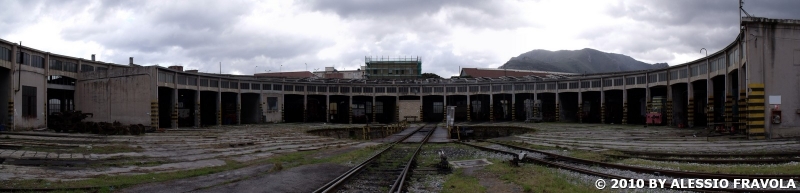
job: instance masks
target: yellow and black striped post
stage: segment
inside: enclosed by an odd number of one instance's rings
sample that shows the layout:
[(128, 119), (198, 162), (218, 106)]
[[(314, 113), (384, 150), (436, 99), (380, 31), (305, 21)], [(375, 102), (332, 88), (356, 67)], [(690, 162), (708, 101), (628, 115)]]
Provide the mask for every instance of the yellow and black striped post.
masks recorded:
[(706, 117), (707, 127), (711, 122), (715, 122), (714, 111), (717, 109), (714, 109), (714, 99), (713, 95), (709, 95), (708, 98), (707, 110)]
[(670, 99), (667, 100), (666, 109), (666, 121), (667, 125), (672, 125), (673, 113), (672, 100)]
[(7, 126), (6, 124), (7, 130), (11, 130), (12, 127), (13, 129), (14, 123), (14, 103), (13, 101), (9, 101), (8, 104), (8, 109)]
[(515, 105), (512, 101), (511, 105), (511, 109), (512, 121), (516, 121)]
[(195, 125), (196, 127), (200, 127), (201, 125), (201, 118), (202, 120), (201, 113), (201, 107), (199, 101), (196, 105), (196, 110), (197, 108), (195, 118), (196, 118)]
[(627, 102), (624, 102), (623, 105), (623, 111), (622, 120), (622, 124), (626, 124), (628, 123), (627, 119), (628, 115), (628, 111)]
[(151, 101), (151, 127), (155, 128), (159, 128), (159, 118), (158, 114), (159, 110), (159, 105), (158, 101)]
[(349, 112), (348, 113), (349, 122), (347, 123), (352, 124), (353, 122), (353, 115), (352, 104), (349, 109), (348, 107)]
[(726, 93), (725, 110), (724, 108), (725, 118), (725, 124), (726, 128), (733, 126), (731, 124), (733, 120), (733, 107), (734, 103), (732, 95), (729, 92), (727, 95)]
[(578, 113), (579, 123), (584, 123), (582, 122), (583, 120), (583, 105), (584, 104), (580, 103), (578, 105)]
[(420, 122), (424, 122), (423, 110), (423, 106), (421, 103), (419, 110), (419, 118)]
[(747, 109), (747, 105), (746, 94), (745, 90), (741, 90), (738, 102), (738, 112), (737, 110), (738, 116), (737, 115), (738, 121), (738, 125), (737, 129), (745, 129), (746, 127), (747, 122), (746, 121), (748, 112)]
[(377, 122), (376, 119), (377, 115), (376, 117), (377, 114), (376, 113), (376, 106), (373, 102), (372, 107), (372, 122)]
[(285, 117), (284, 108), (284, 104), (281, 104), (281, 122), (285, 122)]
[(400, 109), (399, 105), (400, 104), (396, 105), (396, 111), (395, 115), (396, 121), (399, 121), (397, 122), (401, 121), (400, 118), (399, 109)]
[(178, 126), (178, 103), (175, 103), (174, 106), (173, 110), (171, 114), (171, 124), (176, 124), (171, 126), (173, 127), (171, 128), (177, 128)]
[(535, 105), (533, 105), (532, 114), (534, 118), (536, 116), (538, 111), (539, 111), (538, 107)]
[(687, 113), (687, 127), (691, 125), (694, 125), (694, 115), (695, 107), (694, 100), (693, 98), (689, 98), (688, 102)]
[(558, 103), (556, 103), (555, 108), (555, 120), (556, 122), (560, 121), (560, 108)]
[(467, 108), (467, 121), (469, 122), (473, 121), (471, 119), (471, 103), (470, 105), (468, 101)]
[(748, 138), (751, 139), (765, 139), (765, 120), (764, 122), (765, 114), (765, 99), (764, 84), (749, 84), (750, 92), (748, 99), (747, 97), (747, 102), (748, 118), (747, 116)]
[(447, 119), (447, 109), (446, 105), (443, 105), (443, 116), (442, 123), (446, 123)]
[(490, 104), (490, 114), (489, 112), (490, 116), (490, 122), (494, 122), (494, 111), (493, 104)]
[(606, 107), (604, 102), (602, 103), (601, 104), (601, 123), (605, 123), (605, 109)]

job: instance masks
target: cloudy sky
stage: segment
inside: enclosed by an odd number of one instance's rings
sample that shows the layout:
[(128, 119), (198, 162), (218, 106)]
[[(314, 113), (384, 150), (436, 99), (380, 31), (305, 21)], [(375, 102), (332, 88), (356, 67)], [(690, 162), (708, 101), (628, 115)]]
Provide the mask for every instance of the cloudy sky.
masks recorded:
[[(705, 56), (698, 51), (704, 47), (712, 54), (732, 42), (738, 33), (738, 0), (732, 0), (629, 0), (577, 1), (565, 0), (497, 1), (475, 0), (454, 1), (444, 0), (317, 0), (301, 1), (281, 0), (259, 1), (242, 0), (208, 1), (201, 0), (181, 1), (144, 0), (124, 1), (76, 0), (72, 1), (0, 0), (0, 38), (49, 52), (84, 58), (96, 53), (99, 61), (128, 64), (128, 57), (134, 57), (137, 65), (183, 65), (187, 69), (198, 69), (203, 72), (217, 73), (222, 62), (222, 73), (245, 74), (269, 71), (294, 71), (323, 69), (328, 66), (351, 70), (363, 65), (365, 56), (418, 56), (423, 58), (423, 72), (432, 72), (447, 77), (457, 74), (459, 67), (498, 67), (512, 57), (534, 49), (557, 50), (575, 50), (585, 48), (624, 54), (648, 63), (664, 62), (675, 65)], [(745, 1), (745, 11), (759, 17), (800, 19), (800, 1)]]

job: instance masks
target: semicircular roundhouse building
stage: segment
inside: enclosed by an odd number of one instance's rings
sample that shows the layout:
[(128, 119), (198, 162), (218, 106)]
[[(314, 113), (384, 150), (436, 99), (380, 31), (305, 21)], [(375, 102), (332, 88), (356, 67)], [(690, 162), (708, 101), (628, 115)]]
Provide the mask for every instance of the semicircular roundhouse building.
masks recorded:
[[(742, 31), (723, 49), (694, 61), (657, 70), (575, 75), (565, 74), (531, 75), (520, 77), (427, 79), (376, 78), (380, 76), (419, 75), (419, 68), (409, 67), (404, 72), (391, 66), (367, 67), (368, 79), (343, 79), (297, 78), (293, 76), (248, 76), (202, 73), (174, 68), (135, 65), (131, 57), (129, 65), (114, 64), (50, 53), (0, 39), (0, 83), (0, 101), (6, 101), (8, 105), (0, 105), (0, 116), (4, 129), (15, 130), (47, 127), (47, 113), (76, 110), (94, 114), (86, 121), (103, 122), (119, 121), (124, 124), (141, 124), (153, 127), (167, 128), (274, 122), (384, 123), (405, 120), (430, 122), (443, 121), (447, 106), (455, 106), (454, 117), (458, 122), (509, 121), (525, 121), (530, 114), (540, 114), (544, 121), (628, 124), (644, 124), (646, 112), (661, 111), (665, 124), (676, 126), (721, 126), (742, 128), (752, 139), (800, 136), (800, 20), (743, 17), (741, 25)], [(414, 62), (421, 66), (421, 59), (416, 57)]]

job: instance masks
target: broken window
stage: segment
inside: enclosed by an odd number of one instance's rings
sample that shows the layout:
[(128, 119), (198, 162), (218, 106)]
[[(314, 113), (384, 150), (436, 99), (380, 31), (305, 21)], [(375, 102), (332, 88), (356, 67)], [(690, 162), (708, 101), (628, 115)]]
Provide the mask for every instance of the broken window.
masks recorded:
[(277, 97), (267, 97), (268, 113), (275, 112), (278, 110), (277, 103)]

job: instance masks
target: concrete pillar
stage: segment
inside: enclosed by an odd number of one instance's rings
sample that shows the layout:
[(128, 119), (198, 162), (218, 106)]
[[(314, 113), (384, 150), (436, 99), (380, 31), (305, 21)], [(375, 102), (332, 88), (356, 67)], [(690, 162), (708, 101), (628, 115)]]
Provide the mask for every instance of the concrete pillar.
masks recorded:
[(493, 94), (491, 93), (489, 94), (490, 98), (490, 102), (489, 100), (490, 104), (489, 106), (490, 108), (490, 113), (489, 111), (490, 117), (490, 122), (494, 122), (494, 115), (493, 98)]
[(605, 123), (605, 118), (606, 114), (605, 110), (606, 108), (605, 104), (606, 102), (605, 95), (605, 91), (604, 87), (601, 87), (600, 95), (601, 107), (601, 123)]
[(560, 121), (560, 117), (562, 117), (560, 109), (560, 101), (559, 92), (557, 88), (555, 95), (556, 106), (555, 109), (556, 120), (554, 121), (558, 122)]
[[(201, 93), (198, 85), (198, 90), (195, 90), (195, 106), (194, 119), (193, 123), (194, 122), (195, 127), (200, 127), (201, 123), (201, 100), (200, 95)], [(198, 80), (198, 84), (199, 86), (199, 78), (196, 80)]]
[[(222, 91), (220, 86), (221, 84), (221, 79), (216, 80), (218, 81), (218, 89), (216, 101), (217, 125), (222, 125), (222, 114), (221, 109), (222, 111), (221, 103)], [(283, 116), (280, 118), (283, 119)]]
[(665, 104), (666, 111), (666, 123), (671, 126), (675, 124), (672, 123), (674, 111), (673, 102), (672, 98), (673, 99), (672, 95), (673, 91), (672, 90), (672, 86), (671, 86), (668, 81), (667, 86), (666, 106)]
[(348, 108), (349, 113), (348, 115), (348, 119), (349, 119), (348, 123), (350, 124), (354, 123), (352, 121), (353, 117), (353, 113), (352, 109), (353, 103), (353, 96), (351, 95), (347, 97), (349, 98)]
[(19, 64), (17, 64), (17, 57), (19, 56), (18, 51), (18, 46), (12, 44), (11, 65), (11, 69), (8, 74), (12, 76), (10, 82), (11, 84), (10, 89), (8, 92), (9, 99), (8, 100), (8, 105), (6, 125), (7, 129), (13, 131), (15, 130), (14, 117), (15, 117), (14, 98), (15, 89), (19, 89), (17, 85), (19, 80), (13, 78), (14, 72), (19, 68)]
[(376, 115), (377, 115), (376, 111), (375, 107), (376, 109), (376, 96), (373, 95), (372, 98), (371, 110), (372, 114), (372, 118), (370, 122), (377, 122), (376, 119)]
[(472, 101), (471, 101), (469, 93), (467, 95), (467, 121), (470, 122), (471, 122), (471, 113), (472, 115), (471, 107)]
[(303, 97), (303, 122), (307, 122), (307, 103), (308, 99), (307, 94), (304, 94)]
[[(714, 109), (714, 102), (715, 104), (714, 97), (714, 86), (713, 79), (710, 74), (706, 79), (707, 88), (707, 92), (705, 112), (707, 126), (709, 122), (710, 123), (715, 122), (714, 117), (715, 119), (714, 112), (718, 110), (719, 109)], [(717, 69), (718, 72), (722, 69)]]
[(237, 125), (241, 124), (241, 94), (242, 93), (238, 92), (236, 94), (236, 119), (237, 117), (236, 123)]
[(511, 103), (511, 111), (512, 121), (516, 121), (516, 110), (515, 112), (516, 93), (515, 93), (513, 94), (512, 95), (512, 99), (510, 105)]
[(171, 114), (171, 128), (175, 129), (178, 128), (178, 110), (179, 94), (177, 85), (178, 81), (177, 80), (178, 74), (174, 72), (173, 77), (173, 89), (172, 93), (173, 95), (172, 99), (171, 104), (173, 104)]
[(443, 122), (447, 123), (446, 122), (447, 116), (447, 95), (443, 95)]
[(330, 95), (326, 95), (325, 102), (325, 111), (326, 123), (330, 123)]
[(534, 92), (533, 96), (533, 100), (531, 104), (533, 105), (532, 111), (532, 115), (535, 116), (537, 115), (538, 111), (540, 111), (540, 109), (535, 105), (537, 100), (538, 100), (538, 92)]
[(628, 120), (628, 108), (627, 89), (623, 88), (622, 90), (623, 102), (623, 109), (622, 124), (626, 124), (628, 123), (627, 118)]
[[(582, 119), (584, 115), (583, 112), (583, 104), (582, 95), (582, 91), (579, 91), (578, 94), (578, 113), (579, 123), (582, 123)], [(580, 90), (582, 90), (581, 88)]]
[(686, 95), (687, 103), (686, 111), (687, 113), (687, 127), (692, 127), (694, 124), (695, 104), (694, 102), (693, 85), (691, 82), (687, 81), (687, 97)]

